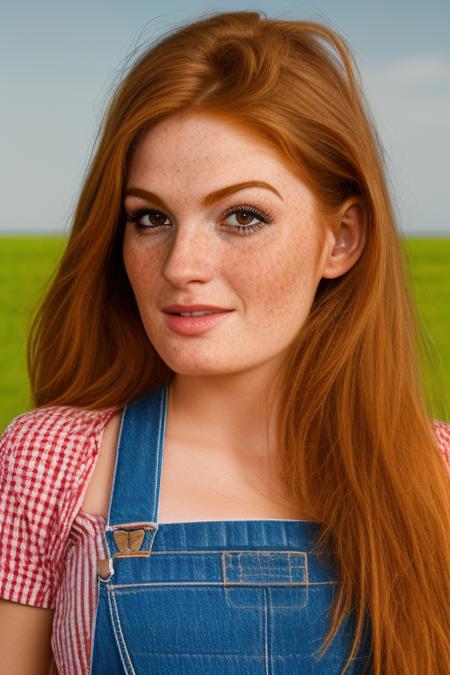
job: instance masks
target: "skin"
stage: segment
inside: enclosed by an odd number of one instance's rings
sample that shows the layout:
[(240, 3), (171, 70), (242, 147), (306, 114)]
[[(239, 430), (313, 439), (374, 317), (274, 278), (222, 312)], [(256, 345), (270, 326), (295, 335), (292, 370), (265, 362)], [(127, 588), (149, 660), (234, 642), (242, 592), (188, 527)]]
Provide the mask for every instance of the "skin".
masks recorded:
[[(335, 278), (346, 272), (356, 261), (363, 250), (365, 235), (357, 199), (346, 201), (333, 228), (320, 229), (314, 195), (276, 152), (230, 122), (200, 112), (179, 113), (159, 123), (143, 136), (132, 155), (125, 189), (138, 188), (158, 194), (168, 208), (141, 196), (127, 195), (123, 204), (128, 213), (144, 207), (158, 212), (140, 216), (139, 223), (159, 228), (138, 230), (135, 223), (127, 219), (123, 245), (123, 259), (148, 338), (164, 362), (176, 373), (170, 391), (166, 437), (196, 452), (198, 457), (214, 454), (216, 461), (260, 490), (273, 490), (272, 478), (276, 475), (275, 425), (277, 406), (275, 387), (286, 353), (308, 316), (320, 278)], [(185, 337), (169, 329), (162, 308), (174, 303), (185, 304), (205, 303), (235, 310), (225, 320), (202, 334)], [(207, 207), (202, 201), (205, 195), (226, 186), (250, 180), (266, 181), (277, 190), (281, 198), (268, 189), (253, 187), (238, 191)], [(224, 215), (226, 208), (236, 206), (252, 206), (272, 217), (272, 222), (249, 234), (241, 234), (231, 226), (254, 224), (260, 217), (241, 212)]]
[[(193, 114), (169, 118), (147, 133), (138, 146), (131, 163), (127, 185), (156, 192), (169, 205), (168, 214), (152, 221), (167, 224), (158, 231), (138, 231), (133, 223), (127, 222), (123, 248), (124, 261), (148, 337), (161, 357), (176, 374), (170, 390), (158, 522), (211, 519), (256, 518), (311, 518), (299, 506), (289, 504), (277, 479), (274, 428), (276, 405), (273, 386), (283, 367), (283, 357), (307, 317), (321, 277), (336, 277), (348, 270), (359, 257), (365, 240), (358, 209), (350, 203), (343, 208), (341, 226), (335, 235), (331, 229), (321, 238), (312, 194), (272, 151), (223, 121)], [(4, 673), (48, 674), (51, 654), (50, 641), (53, 611), (0, 601), (0, 644)], [(93, 476), (81, 509), (107, 517), (121, 415), (114, 415), (104, 432)], [(198, 336), (182, 336), (168, 329), (162, 307), (176, 303), (205, 303), (234, 309), (225, 321)], [(273, 216), (273, 222), (247, 236), (225, 229), (225, 225), (254, 223), (256, 218), (240, 213), (223, 217), (223, 210), (235, 204), (252, 205)], [(228, 185), (254, 179), (263, 180), (274, 186), (283, 199), (263, 188), (248, 188), (207, 206), (201, 202), (205, 194)], [(130, 195), (124, 203), (128, 209), (159, 206)], [(110, 565), (99, 560), (98, 573), (106, 578)], [(266, 414), (272, 398), (272, 414)], [(141, 222), (150, 224), (148, 215)]]

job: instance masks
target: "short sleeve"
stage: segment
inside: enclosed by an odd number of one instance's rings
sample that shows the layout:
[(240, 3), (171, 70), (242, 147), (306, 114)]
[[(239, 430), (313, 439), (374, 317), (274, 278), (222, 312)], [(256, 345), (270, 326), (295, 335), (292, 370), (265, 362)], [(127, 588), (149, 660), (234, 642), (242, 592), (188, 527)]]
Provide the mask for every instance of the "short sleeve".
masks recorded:
[(72, 524), (81, 505), (86, 481), (94, 467), (103, 430), (115, 410), (96, 411), (66, 406), (50, 406), (35, 409), (14, 419), (0, 436), (0, 598), (36, 607), (54, 608), (55, 595), (64, 571), (64, 554)]

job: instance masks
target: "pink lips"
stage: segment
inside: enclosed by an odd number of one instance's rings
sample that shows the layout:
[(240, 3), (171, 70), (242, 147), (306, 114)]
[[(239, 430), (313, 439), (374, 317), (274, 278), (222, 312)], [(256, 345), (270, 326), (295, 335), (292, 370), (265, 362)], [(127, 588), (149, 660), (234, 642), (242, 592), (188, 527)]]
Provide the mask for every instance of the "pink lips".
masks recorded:
[(202, 311), (207, 311), (222, 312), (229, 311), (229, 308), (222, 307), (218, 306), (213, 306), (205, 304), (194, 304), (190, 305), (186, 304), (175, 304), (173, 305), (164, 307), (163, 311), (170, 313), (180, 313)]
[(229, 311), (219, 312), (202, 316), (197, 316), (185, 317), (174, 314), (166, 314), (166, 320), (169, 327), (176, 332), (183, 335), (194, 335), (202, 333), (208, 330), (222, 321), (235, 310), (227, 310)]

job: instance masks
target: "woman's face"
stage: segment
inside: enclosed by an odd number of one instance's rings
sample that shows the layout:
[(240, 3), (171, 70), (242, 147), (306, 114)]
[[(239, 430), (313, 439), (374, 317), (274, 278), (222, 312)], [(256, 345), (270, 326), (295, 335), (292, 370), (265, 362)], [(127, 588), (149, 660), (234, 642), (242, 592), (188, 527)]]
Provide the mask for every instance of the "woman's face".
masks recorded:
[[(331, 241), (327, 236), (322, 241), (312, 192), (286, 166), (276, 153), (235, 126), (206, 114), (190, 113), (170, 117), (149, 130), (139, 143), (131, 159), (123, 204), (127, 213), (140, 212), (136, 223), (127, 217), (123, 247), (124, 263), (148, 338), (164, 362), (176, 373), (192, 375), (215, 375), (236, 373), (265, 366), (275, 371), (307, 318), (326, 263)], [(170, 327), (164, 308), (175, 304), (206, 304), (230, 310), (223, 319), (208, 329), (189, 335)], [(250, 186), (232, 191), (230, 187), (251, 181), (265, 182), (266, 186)], [(199, 320), (180, 319), (187, 325)], [(217, 192), (215, 199), (205, 197)]]

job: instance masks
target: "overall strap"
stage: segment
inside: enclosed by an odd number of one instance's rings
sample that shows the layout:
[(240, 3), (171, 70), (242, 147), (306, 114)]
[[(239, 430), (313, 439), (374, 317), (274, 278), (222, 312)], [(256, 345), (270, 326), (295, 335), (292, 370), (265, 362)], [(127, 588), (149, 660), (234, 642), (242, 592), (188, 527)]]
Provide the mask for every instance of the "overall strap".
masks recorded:
[(157, 522), (161, 473), (168, 402), (168, 384), (140, 396), (125, 407), (122, 418), (117, 449), (113, 484), (108, 517), (105, 534), (109, 557), (146, 557), (150, 555), (153, 542), (158, 526)]

